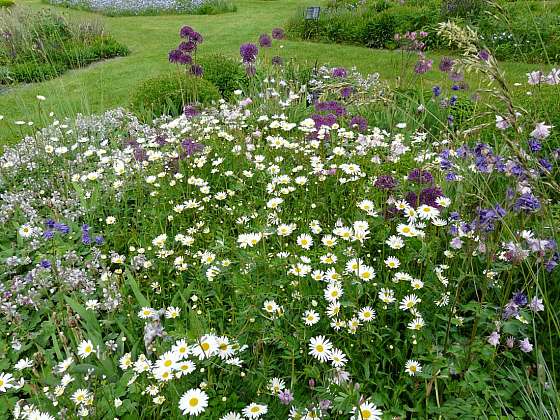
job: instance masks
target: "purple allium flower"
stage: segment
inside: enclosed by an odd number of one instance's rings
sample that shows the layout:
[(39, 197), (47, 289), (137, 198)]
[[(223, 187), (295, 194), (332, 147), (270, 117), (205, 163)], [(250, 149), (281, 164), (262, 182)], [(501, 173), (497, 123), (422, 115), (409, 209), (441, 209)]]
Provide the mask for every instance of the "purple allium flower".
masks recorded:
[(202, 66), (198, 64), (192, 64), (189, 71), (190, 73), (191, 74), (196, 77), (202, 77), (204, 71)]
[(500, 335), (497, 331), (493, 331), (488, 338), (488, 340), (487, 340), (489, 344), (495, 347), (499, 344), (500, 340)]
[(535, 312), (539, 312), (544, 310), (543, 300), (536, 297), (534, 297), (529, 304), (528, 307), (531, 311)]
[(351, 96), (353, 92), (353, 88), (349, 86), (348, 86), (341, 89), (341, 94), (342, 98), (346, 98), (345, 99)]
[(395, 178), (390, 175), (380, 175), (376, 180), (374, 184), (375, 187), (381, 190), (384, 190), (389, 191), (395, 188), (397, 184)]
[(183, 26), (180, 30), (179, 34), (181, 38), (190, 38), (191, 36), (195, 31), (189, 26)]
[(432, 68), (433, 60), (431, 60), (424, 58), (420, 58), (416, 64), (415, 67), (415, 73), (418, 74), (423, 74), (428, 72)]
[(353, 116), (350, 122), (350, 127), (354, 128), (355, 127), (362, 133), (366, 131), (368, 126), (368, 122), (367, 121), (364, 117), (360, 116)]
[(324, 102), (316, 102), (315, 107), (316, 111), (321, 112), (331, 112), (337, 116), (341, 116), (346, 115), (346, 109), (343, 105), (336, 101), (328, 101)]
[(419, 168), (416, 168), (409, 172), (408, 177), (407, 176), (408, 181), (413, 182), (419, 184), (432, 184), (433, 182), (433, 178), (432, 174), (428, 171), (423, 170)]
[(481, 60), (486, 61), (488, 61), (490, 57), (490, 54), (488, 50), (484, 49), (483, 48), (480, 52), (479, 50), (478, 56)]
[(283, 29), (281, 28), (274, 28), (272, 31), (272, 38), (278, 40), (284, 39), (285, 35), (285, 33)]
[(439, 67), (440, 71), (448, 73), (446, 72), (448, 72), (452, 70), (454, 64), (454, 60), (452, 58), (448, 57), (443, 57), (440, 62)]
[(430, 187), (422, 190), (420, 194), (420, 204), (425, 204), (437, 208), (442, 208), (436, 201), (438, 197), (444, 196), (442, 190), (438, 187)]
[(285, 405), (289, 405), (294, 398), (293, 395), (289, 389), (285, 389), (285, 390), (279, 392), (278, 396), (280, 400), (281, 403)]
[(258, 48), (255, 44), (249, 43), (245, 43), (240, 46), (240, 54), (242, 58), (244, 63), (251, 63), (255, 61), (258, 54)]
[(179, 49), (176, 49), (169, 52), (169, 62), (171, 63), (175, 63), (185, 65), (190, 64), (192, 61), (192, 57), (187, 53), (186, 53)]
[(522, 352), (528, 353), (532, 351), (533, 350), (533, 346), (530, 342), (528, 338), (524, 338), (526, 339), (519, 341), (519, 346)]
[(200, 44), (203, 42), (203, 38), (201, 34), (199, 32), (193, 31), (190, 35), (190, 40), (196, 43), (196, 44)]
[(259, 38), (259, 43), (260, 47), (265, 48), (270, 48), (272, 45), (272, 40), (268, 34), (261, 34)]
[(516, 211), (535, 212), (539, 210), (541, 206), (540, 207), (540, 202), (537, 197), (536, 197), (531, 193), (524, 193), (518, 198), (514, 204), (514, 210)]
[(283, 64), (283, 60), (282, 57), (278, 56), (273, 56), (275, 57), (272, 57), (271, 61), (273, 65), (281, 66)]
[(341, 67), (337, 67), (332, 70), (332, 76), (338, 78), (344, 78), (347, 76), (347, 72), (345, 68)]
[(196, 105), (189, 104), (184, 106), (183, 113), (187, 118), (191, 118), (199, 114), (200, 112), (197, 107)]
[(179, 50), (184, 51), (182, 52), (190, 53), (196, 50), (197, 46), (195, 42), (188, 40), (190, 41), (184, 41), (179, 44), (178, 49)]

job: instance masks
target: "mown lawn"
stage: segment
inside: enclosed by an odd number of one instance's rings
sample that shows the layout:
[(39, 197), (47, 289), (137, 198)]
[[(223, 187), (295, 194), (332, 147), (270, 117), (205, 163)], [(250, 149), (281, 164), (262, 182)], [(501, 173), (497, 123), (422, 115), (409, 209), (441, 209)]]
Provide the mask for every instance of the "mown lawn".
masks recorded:
[[(206, 38), (200, 49), (201, 54), (221, 52), (236, 57), (240, 43), (256, 40), (260, 34), (284, 24), (290, 16), (307, 5), (325, 4), (323, 0), (236, 0), (238, 11), (234, 13), (210, 16), (173, 15), (126, 17), (107, 17), (92, 13), (55, 7), (57, 11), (77, 19), (101, 19), (108, 32), (131, 49), (131, 54), (127, 57), (100, 62), (86, 68), (71, 71), (56, 79), (41, 83), (16, 87), (0, 94), (0, 113), (4, 118), (0, 123), (0, 145), (12, 143), (32, 129), (27, 125), (15, 125), (15, 121), (33, 122), (35, 126), (42, 124), (48, 112), (54, 111), (57, 117), (71, 116), (77, 113), (92, 113), (127, 104), (131, 93), (140, 81), (170, 68), (167, 58), (168, 51), (176, 45), (178, 40), (177, 30), (185, 23), (194, 27)], [(394, 80), (398, 74), (401, 53), (343, 45), (323, 44), (285, 40), (282, 44), (283, 48), (274, 47), (285, 59), (293, 58), (302, 63), (356, 66), (361, 72), (379, 72), (383, 77)], [(526, 80), (525, 73), (535, 69), (534, 65), (518, 63), (503, 63), (509, 79), (515, 83)], [(22, 0), (17, 3), (35, 8), (50, 8), (39, 0)], [(432, 82), (442, 82), (444, 75), (434, 70), (424, 78)], [(39, 107), (36, 95), (43, 95), (48, 99)], [(437, 66), (437, 54), (430, 53), (430, 57), (434, 58)], [(478, 84), (473, 78), (471, 84)]]

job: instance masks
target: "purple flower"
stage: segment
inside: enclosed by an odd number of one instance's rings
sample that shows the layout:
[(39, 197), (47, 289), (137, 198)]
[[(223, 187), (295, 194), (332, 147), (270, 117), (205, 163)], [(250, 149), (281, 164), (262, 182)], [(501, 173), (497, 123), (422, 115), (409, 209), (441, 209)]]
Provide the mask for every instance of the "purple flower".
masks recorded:
[(196, 105), (185, 105), (183, 111), (184, 114), (187, 118), (191, 118), (199, 114), (200, 113)]
[(103, 244), (104, 242), (104, 238), (101, 236), (96, 236), (94, 240), (95, 240), (96, 245), (98, 245), (98, 246)]
[(415, 67), (415, 73), (418, 74), (423, 74), (427, 72), (432, 69), (433, 60), (431, 60), (424, 58), (420, 58), (416, 64)]
[(284, 38), (285, 36), (284, 30), (281, 28), (274, 28), (272, 31), (272, 38), (278, 40), (280, 40)]
[(453, 249), (461, 249), (463, 242), (459, 237), (456, 237), (451, 240), (450, 245)]
[(526, 295), (523, 292), (519, 291), (520, 292), (515, 292), (512, 299), (515, 304), (521, 307), (526, 305), (528, 303), (528, 299)]
[(249, 43), (245, 43), (240, 46), (240, 54), (242, 58), (244, 63), (251, 63), (255, 61), (258, 54), (258, 48), (255, 44)]
[(91, 239), (89, 233), (89, 227), (87, 224), (83, 224), (82, 227), (82, 243), (86, 245), (88, 245), (91, 243)]
[(290, 390), (286, 389), (282, 391), (280, 391), (278, 395), (281, 403), (285, 405), (289, 405), (291, 401), (293, 401), (294, 398), (293, 395)]
[(448, 73), (446, 72), (448, 72), (452, 70), (454, 63), (453, 59), (449, 57), (443, 57), (440, 62), (439, 67), (440, 71)]
[(490, 56), (490, 54), (488, 50), (484, 49), (483, 48), (480, 52), (479, 50), (478, 56), (481, 60), (486, 61), (488, 61)]
[(272, 40), (268, 34), (261, 34), (259, 38), (259, 43), (260, 47), (265, 48), (270, 48), (272, 45)]
[(348, 86), (341, 89), (341, 94), (342, 98), (346, 98), (350, 97), (353, 92), (353, 88), (349, 86)]
[(317, 102), (315, 103), (315, 107), (316, 111), (321, 112), (331, 112), (335, 115), (338, 116), (342, 116), (346, 114), (346, 108), (342, 105), (336, 101), (328, 101), (324, 102)]
[(489, 344), (495, 347), (499, 344), (500, 340), (500, 334), (496, 331), (495, 331), (491, 333), (487, 340)]
[(272, 64), (275, 65), (279, 66), (283, 64), (283, 60), (282, 57), (278, 56), (273, 56), (271, 60)]
[(502, 314), (502, 318), (506, 320), (519, 315), (519, 308), (512, 299), (505, 306)]
[(190, 35), (190, 40), (198, 44), (202, 43), (203, 42), (203, 38), (201, 34), (195, 31), (193, 31)]
[(529, 304), (528, 307), (531, 311), (535, 312), (539, 312), (544, 310), (543, 300), (536, 297), (534, 297)]
[(332, 76), (338, 78), (344, 78), (347, 76), (347, 72), (345, 68), (339, 67), (338, 68), (334, 68), (332, 71)]
[(513, 206), (515, 211), (534, 212), (538, 211), (540, 208), (540, 202), (537, 197), (536, 197), (531, 193), (524, 193), (517, 199)]
[(546, 123), (542, 122), (537, 124), (535, 128), (530, 134), (534, 139), (541, 140), (546, 138), (550, 135), (550, 131), (553, 126), (546, 125), (544, 124)]
[(332, 401), (324, 399), (326, 400), (321, 400), (319, 403), (319, 408), (324, 411), (329, 409), (331, 405), (331, 402)]
[(189, 156), (201, 151), (205, 148), (202, 144), (196, 142), (192, 139), (186, 139), (181, 142), (181, 145), (186, 155)]
[(384, 190), (389, 191), (395, 188), (397, 184), (396, 180), (393, 177), (389, 175), (380, 175), (376, 180), (374, 184), (375, 187), (381, 190)]
[(43, 259), (42, 261), (41, 259), (40, 265), (42, 268), (47, 269), (51, 267), (51, 264), (49, 260)]
[(183, 26), (180, 30), (179, 34), (181, 38), (190, 38), (191, 36), (195, 31), (189, 26)]
[(43, 236), (44, 239), (49, 240), (53, 238), (55, 234), (55, 232), (51, 230), (48, 230), (44, 231), (42, 236)]
[(438, 86), (434, 86), (432, 89), (432, 91), (435, 97), (439, 97), (441, 94), (441, 88)]
[(515, 340), (514, 337), (510, 336), (506, 339), (506, 346), (510, 349), (512, 349), (513, 348), (515, 344)]
[(185, 65), (190, 64), (192, 61), (192, 57), (187, 53), (179, 49), (176, 49), (171, 51), (170, 50), (168, 58), (170, 63), (175, 63)]
[(360, 116), (355, 116), (351, 119), (350, 123), (350, 127), (354, 128), (355, 127), (362, 133), (366, 131), (368, 126), (368, 122), (367, 121), (364, 117)]
[(533, 348), (533, 346), (530, 342), (528, 338), (523, 339), (525, 340), (519, 341), (519, 346), (521, 350), (522, 351), (526, 353), (531, 352)]
[(432, 174), (428, 171), (423, 170), (419, 168), (416, 168), (409, 172), (407, 179), (412, 182), (419, 184), (432, 184), (433, 182), (433, 178)]
[(464, 77), (465, 76), (461, 73), (456, 71), (453, 71), (449, 73), (449, 77), (451, 81), (456, 82), (458, 82), (463, 81)]
[(63, 234), (68, 234), (70, 231), (69, 225), (68, 227), (67, 225), (60, 223), (55, 223), (54, 226), (54, 228), (58, 231)]
[(190, 68), (190, 74), (191, 74), (196, 77), (200, 77), (202, 76), (204, 71), (202, 66), (198, 64), (192, 64)]
[(178, 49), (184, 52), (189, 53), (190, 53), (196, 50), (197, 47), (195, 42), (189, 40), (189, 41), (184, 42), (186, 41), (180, 43), (178, 47)]

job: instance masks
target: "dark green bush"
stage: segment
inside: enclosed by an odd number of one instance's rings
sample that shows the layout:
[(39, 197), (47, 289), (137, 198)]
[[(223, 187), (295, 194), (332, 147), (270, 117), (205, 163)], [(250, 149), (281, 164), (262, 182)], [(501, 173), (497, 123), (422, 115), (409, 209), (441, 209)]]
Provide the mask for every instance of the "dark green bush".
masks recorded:
[(14, 1), (8, 0), (0, 0), (0, 8), (7, 8), (13, 6), (15, 4)]
[(143, 81), (135, 90), (131, 99), (131, 110), (146, 122), (155, 118), (164, 115), (177, 116), (181, 114), (185, 104), (192, 103), (208, 104), (221, 98), (220, 93), (217, 87), (209, 81), (201, 78), (197, 78), (175, 73), (169, 73)]
[(240, 88), (241, 84), (245, 82), (246, 76), (245, 70), (239, 61), (232, 59), (220, 54), (203, 57), (199, 60), (199, 64), (201, 64), (204, 70), (203, 78), (214, 84), (218, 89), (223, 97), (227, 99), (231, 98), (234, 91)]
[(6, 79), (0, 81), (0, 83), (5, 84), (12, 82), (31, 83), (43, 81), (57, 77), (65, 72), (69, 68), (63, 62), (35, 62), (31, 61), (29, 62), (19, 63), (9, 66), (8, 71), (6, 74)]

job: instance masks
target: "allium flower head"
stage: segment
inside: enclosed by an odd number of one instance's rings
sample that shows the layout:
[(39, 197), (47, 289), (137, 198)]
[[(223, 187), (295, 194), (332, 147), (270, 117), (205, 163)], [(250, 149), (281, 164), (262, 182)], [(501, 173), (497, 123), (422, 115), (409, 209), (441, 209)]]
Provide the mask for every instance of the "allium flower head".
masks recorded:
[(255, 44), (249, 43), (245, 43), (240, 46), (240, 54), (244, 63), (252, 63), (255, 61), (258, 54), (258, 48)]
[(280, 40), (284, 38), (285, 36), (284, 30), (281, 28), (274, 28), (272, 31), (272, 38), (278, 40)]
[(259, 43), (260, 47), (265, 48), (270, 48), (272, 45), (272, 40), (268, 34), (261, 34), (259, 38)]

